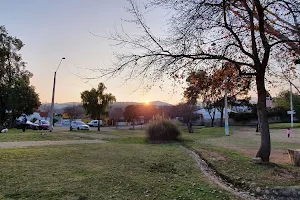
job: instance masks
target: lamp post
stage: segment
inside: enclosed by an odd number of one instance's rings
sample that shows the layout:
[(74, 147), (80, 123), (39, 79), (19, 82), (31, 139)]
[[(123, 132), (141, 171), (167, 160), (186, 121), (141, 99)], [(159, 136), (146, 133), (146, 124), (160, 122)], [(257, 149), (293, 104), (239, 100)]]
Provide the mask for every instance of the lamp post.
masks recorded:
[(291, 127), (292, 129), (294, 124), (293, 121), (293, 113), (294, 115), (293, 107), (292, 92), (292, 85), (290, 81), (290, 107), (291, 121)]
[(229, 134), (229, 130), (228, 115), (228, 106), (227, 91), (227, 86), (228, 78), (226, 75), (225, 80), (225, 95), (224, 99), (225, 103), (224, 101), (225, 107), (224, 105), (225, 109), (225, 135), (227, 136), (231, 135)]
[(62, 60), (66, 59), (65, 58), (64, 56), (63, 59), (62, 57), (57, 68), (55, 72), (54, 73), (53, 89), (52, 94), (52, 100), (50, 114), (50, 124), (49, 131), (52, 132), (53, 128), (53, 119), (54, 115), (53, 117), (54, 113), (54, 100), (55, 92), (56, 78), (56, 74), (61, 64)]

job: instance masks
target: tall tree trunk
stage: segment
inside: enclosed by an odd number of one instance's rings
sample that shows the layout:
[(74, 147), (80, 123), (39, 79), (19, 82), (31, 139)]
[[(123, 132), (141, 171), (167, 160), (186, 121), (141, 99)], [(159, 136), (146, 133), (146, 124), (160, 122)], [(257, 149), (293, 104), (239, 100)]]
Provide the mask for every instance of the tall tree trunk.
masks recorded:
[(69, 118), (70, 126), (69, 125), (69, 130), (72, 131), (72, 124), (71, 126), (72, 122), (72, 120), (73, 119)]
[(98, 120), (98, 131), (100, 131), (100, 117)]
[(258, 96), (257, 108), (258, 118), (260, 125), (261, 141), (261, 145), (256, 155), (256, 157), (260, 157), (264, 163), (268, 163), (269, 161), (271, 149), (270, 136), (268, 120), (267, 116), (266, 105), (266, 91), (265, 86), (264, 73), (257, 73), (256, 80), (256, 81)]
[(5, 116), (5, 112), (1, 112), (0, 115), (0, 128), (1, 130), (4, 122)]
[(215, 114), (213, 114), (213, 117), (211, 119), (211, 127), (214, 127)]
[(224, 107), (222, 107), (221, 110), (221, 116), (220, 123), (220, 127), (223, 127), (223, 122), (224, 112), (223, 114), (224, 110)]

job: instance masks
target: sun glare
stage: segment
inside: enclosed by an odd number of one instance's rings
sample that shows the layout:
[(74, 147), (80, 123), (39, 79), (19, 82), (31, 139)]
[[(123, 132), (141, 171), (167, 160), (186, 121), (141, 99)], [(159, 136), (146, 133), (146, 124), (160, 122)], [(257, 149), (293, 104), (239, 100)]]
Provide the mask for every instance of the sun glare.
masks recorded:
[(151, 101), (147, 100), (146, 99), (145, 104), (149, 104), (150, 102)]

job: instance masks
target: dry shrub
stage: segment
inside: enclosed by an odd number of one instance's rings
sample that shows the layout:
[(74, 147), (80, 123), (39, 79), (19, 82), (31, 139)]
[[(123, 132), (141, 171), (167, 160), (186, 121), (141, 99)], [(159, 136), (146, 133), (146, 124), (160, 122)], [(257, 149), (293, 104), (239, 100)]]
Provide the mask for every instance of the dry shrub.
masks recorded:
[(173, 141), (177, 141), (180, 134), (180, 130), (178, 128), (172, 121), (168, 120), (164, 120), (160, 119), (161, 120), (155, 120), (153, 121), (147, 126), (146, 131), (148, 141), (153, 142), (158, 142)]

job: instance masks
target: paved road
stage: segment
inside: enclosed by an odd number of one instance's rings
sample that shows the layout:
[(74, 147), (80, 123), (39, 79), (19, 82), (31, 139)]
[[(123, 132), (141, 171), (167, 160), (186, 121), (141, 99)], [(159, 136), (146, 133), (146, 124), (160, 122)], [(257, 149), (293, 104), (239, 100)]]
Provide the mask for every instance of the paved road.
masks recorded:
[(29, 141), (11, 142), (0, 142), (0, 148), (18, 148), (34, 146), (38, 146), (55, 145), (59, 145), (78, 144), (90, 144), (103, 143), (106, 141), (98, 140), (66, 140), (64, 141)]

